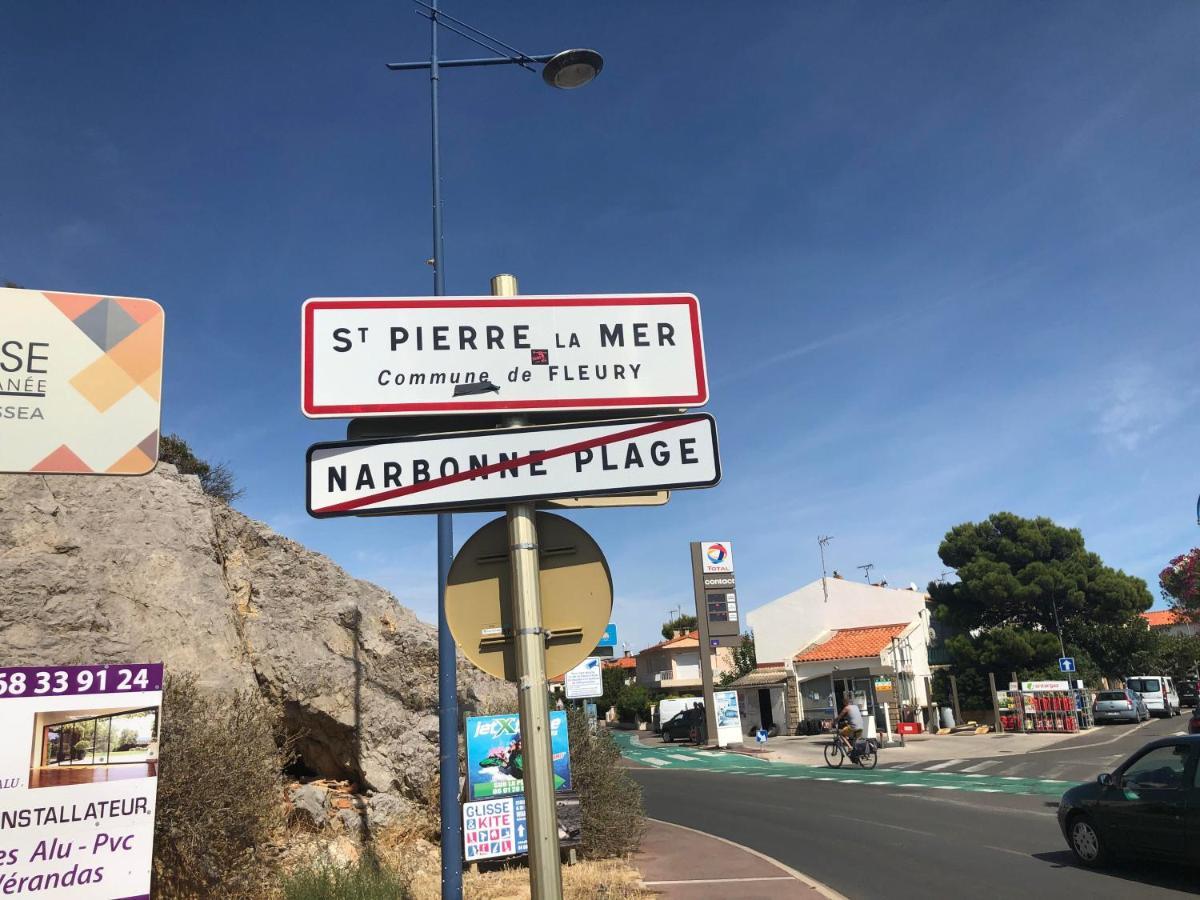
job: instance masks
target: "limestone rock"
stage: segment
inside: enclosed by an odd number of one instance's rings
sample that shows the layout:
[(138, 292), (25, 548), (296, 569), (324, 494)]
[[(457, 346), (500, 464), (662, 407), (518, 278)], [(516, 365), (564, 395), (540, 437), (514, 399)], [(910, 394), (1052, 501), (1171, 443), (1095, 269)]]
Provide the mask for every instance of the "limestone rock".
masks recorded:
[[(435, 630), (379, 587), (353, 578), (332, 562), (203, 494), (196, 479), (164, 465), (145, 477), (0, 475), (0, 658), (6, 666), (163, 660), (169, 672), (195, 672), (210, 689), (256, 688), (281, 708), (288, 726), (300, 736), (298, 747), (303, 767), (324, 777), (353, 781), (359, 789), (416, 797), (437, 773), (437, 654)], [(512, 687), (487, 677), (459, 659), (460, 704), (466, 714), (479, 707), (516, 709)]]
[(295, 810), (307, 818), (314, 827), (320, 829), (326, 826), (327, 814), (326, 812), (329, 800), (329, 792), (327, 788), (318, 784), (304, 784), (290, 791), (289, 797)]

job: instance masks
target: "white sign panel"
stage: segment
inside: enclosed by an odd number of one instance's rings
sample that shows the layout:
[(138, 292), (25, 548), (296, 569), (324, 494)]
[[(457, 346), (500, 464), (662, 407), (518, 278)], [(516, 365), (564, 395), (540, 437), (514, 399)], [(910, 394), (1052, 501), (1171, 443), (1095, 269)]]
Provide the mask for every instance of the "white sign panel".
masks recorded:
[(701, 542), (702, 574), (733, 574), (733, 555), (731, 542), (725, 541), (717, 542)]
[(564, 679), (566, 695), (568, 699), (578, 699), (600, 697), (604, 693), (602, 676), (601, 659), (596, 657), (590, 657), (565, 674)]
[[(464, 856), (467, 862), (514, 855), (528, 851), (525, 832), (524, 799), (509, 796), (469, 802), (462, 804)], [(515, 805), (518, 799), (522, 808), (519, 816)]]
[(119, 665), (0, 668), (0, 821), (0, 889), (5, 897), (148, 900), (150, 889), (156, 795), (162, 678), (162, 664)]
[(158, 457), (164, 323), (163, 309), (153, 300), (0, 288), (0, 472), (141, 475), (153, 470)]
[(332, 417), (463, 412), (688, 407), (706, 404), (708, 393), (698, 300), (692, 295), (659, 295), (309, 299), (302, 311), (302, 410), (308, 417)]
[(580, 423), (397, 438), (387, 440), (315, 444), (308, 450), (308, 510), (312, 516), (323, 517), (392, 512), (416, 512), (461, 507), (477, 507), (524, 500), (652, 490), (709, 487), (721, 480), (715, 421), (705, 413), (592, 423)]
[(741, 719), (737, 695), (737, 691), (718, 691), (713, 694), (715, 704), (717, 724), (717, 746), (724, 746), (740, 743), (742, 739)]

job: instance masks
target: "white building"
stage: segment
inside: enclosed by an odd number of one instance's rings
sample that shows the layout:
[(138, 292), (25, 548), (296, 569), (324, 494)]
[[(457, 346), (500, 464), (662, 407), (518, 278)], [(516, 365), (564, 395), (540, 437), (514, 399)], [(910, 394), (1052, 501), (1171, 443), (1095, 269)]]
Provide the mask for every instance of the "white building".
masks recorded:
[(758, 669), (735, 682), (746, 728), (776, 726), (786, 733), (794, 733), (803, 719), (831, 719), (842, 705), (844, 694), (853, 694), (868, 715), (887, 702), (895, 722), (901, 707), (924, 706), (928, 696), (930, 621), (927, 594), (913, 589), (901, 590), (834, 577), (815, 581), (748, 613), (747, 620), (755, 638)]

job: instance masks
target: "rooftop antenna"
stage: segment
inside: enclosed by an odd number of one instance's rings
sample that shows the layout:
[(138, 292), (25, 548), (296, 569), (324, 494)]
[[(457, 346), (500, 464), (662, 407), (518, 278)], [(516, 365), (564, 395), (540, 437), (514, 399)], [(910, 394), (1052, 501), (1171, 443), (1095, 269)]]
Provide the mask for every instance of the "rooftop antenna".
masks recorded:
[(870, 580), (869, 575), (870, 570), (875, 567), (874, 564), (867, 564), (861, 565), (856, 567), (863, 570), (867, 583), (870, 584)]
[(824, 601), (828, 603), (828, 594), (826, 580), (826, 571), (824, 555), (824, 550), (827, 544), (832, 540), (832, 536), (818, 536), (818, 540), (821, 563), (822, 577), (821, 581), (824, 597)]

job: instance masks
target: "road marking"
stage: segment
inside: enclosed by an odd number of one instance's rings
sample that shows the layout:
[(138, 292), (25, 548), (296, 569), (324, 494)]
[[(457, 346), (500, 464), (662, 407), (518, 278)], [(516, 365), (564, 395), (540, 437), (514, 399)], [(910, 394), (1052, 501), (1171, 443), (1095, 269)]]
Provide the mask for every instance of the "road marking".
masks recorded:
[(666, 753), (665, 755), (669, 758), (686, 762), (692, 762), (696, 757), (675, 753)]
[(1145, 722), (1130, 729), (1124, 730), (1111, 739), (1083, 744), (1075, 744), (1068, 747), (1053, 747), (1026, 751), (1026, 753), (1071, 752), (1076, 752), (1113, 743), (1153, 723), (1155, 719), (1151, 718)]
[(932, 785), (933, 789), (944, 790), (959, 790), (961, 786), (955, 785)]
[(997, 793), (1001, 793), (1000, 789), (994, 788), (971, 788), (972, 791), (976, 792)]
[(692, 832), (721, 842), (750, 854), (789, 874), (793, 878), (807, 885), (828, 900), (850, 900), (846, 896), (827, 885), (783, 863), (778, 860), (752, 848), (725, 838), (672, 822), (647, 817), (647, 820)]
[(1022, 816), (1028, 815), (1057, 818), (1057, 813), (1007, 807), (983, 805), (979, 803), (955, 799), (939, 795), (904, 793), (893, 793), (888, 796), (961, 806), (975, 810)]
[(894, 825), (877, 821), (849, 816), (835, 814), (831, 814), (827, 817), (865, 824), (877, 827), (885, 828), (928, 836), (937, 837), (935, 833), (909, 827)]
[(922, 771), (937, 771), (964, 762), (964, 759), (952, 759), (947, 761), (933, 765), (928, 766)]
[(981, 774), (969, 774), (965, 776), (968, 778), (982, 778), (986, 777), (985, 775)]
[(652, 757), (648, 757), (641, 761), (643, 761), (656, 766), (668, 766), (670, 765), (667, 761), (658, 759)]
[(1018, 856), (1024, 858), (1028, 858), (1031, 854), (1019, 851), (1013, 850), (1009, 848), (999, 847), (991, 845), (983, 845), (987, 849), (991, 849), (996, 851)]
[(903, 783), (896, 786), (903, 787), (918, 788), (927, 786), (923, 783)]
[(1001, 764), (999, 760), (989, 760), (964, 768), (963, 771), (967, 773), (979, 772), (986, 768), (994, 767)]
[(782, 876), (762, 876), (706, 879), (691, 879), (648, 881), (642, 882), (646, 887), (657, 886), (703, 884), (725, 884), (749, 882), (784, 881), (798, 880), (789, 874)]
[(1020, 776), (1001, 776), (1004, 780), (1017, 781), (1023, 780)]

